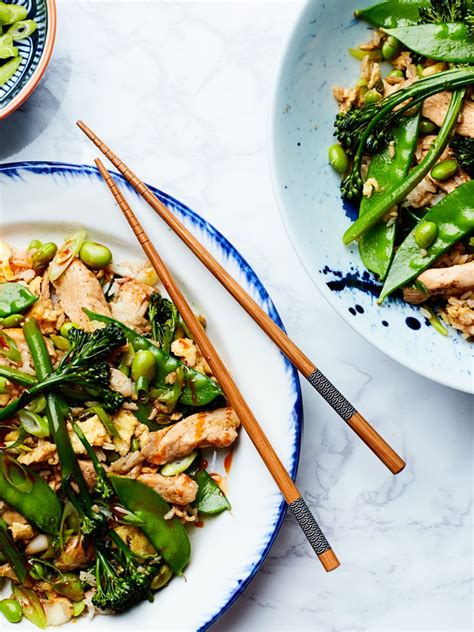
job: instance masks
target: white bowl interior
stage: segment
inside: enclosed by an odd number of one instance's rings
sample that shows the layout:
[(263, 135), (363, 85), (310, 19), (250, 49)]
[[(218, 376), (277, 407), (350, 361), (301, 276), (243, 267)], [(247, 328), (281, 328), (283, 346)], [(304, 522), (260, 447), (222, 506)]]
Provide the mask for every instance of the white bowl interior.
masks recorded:
[(383, 352), (414, 371), (443, 384), (468, 392), (474, 392), (472, 346), (457, 332), (451, 329), (447, 338), (443, 337), (427, 324), (417, 308), (396, 299), (387, 300), (381, 307), (376, 304), (377, 288), (361, 263), (356, 245), (343, 246), (342, 234), (349, 225), (351, 209), (343, 209), (339, 188), (340, 178), (328, 164), (327, 150), (334, 143), (333, 126), (338, 105), (332, 95), (333, 85), (352, 86), (359, 75), (359, 63), (348, 54), (347, 49), (371, 39), (369, 25), (352, 18), (354, 9), (369, 4), (362, 1), (346, 0), (331, 3), (314, 0), (306, 5), (291, 37), (277, 84), (273, 114), (272, 139), (272, 166), (276, 190), (284, 220), (296, 250), (311, 277), (325, 297), (352, 327)]

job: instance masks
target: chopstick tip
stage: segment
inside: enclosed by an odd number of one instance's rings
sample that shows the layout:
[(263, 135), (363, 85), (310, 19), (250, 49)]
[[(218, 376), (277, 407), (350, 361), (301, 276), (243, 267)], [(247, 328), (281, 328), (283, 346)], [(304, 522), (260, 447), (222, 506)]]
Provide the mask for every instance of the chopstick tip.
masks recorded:
[(323, 553), (318, 556), (326, 572), (330, 572), (334, 570), (340, 566), (340, 563), (336, 555), (332, 549), (328, 549)]

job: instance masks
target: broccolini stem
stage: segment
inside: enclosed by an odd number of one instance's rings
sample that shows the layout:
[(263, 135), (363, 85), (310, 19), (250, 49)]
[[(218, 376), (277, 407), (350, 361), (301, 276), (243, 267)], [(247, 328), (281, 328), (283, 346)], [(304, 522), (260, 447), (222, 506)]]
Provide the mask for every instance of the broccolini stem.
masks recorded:
[(14, 542), (8, 533), (7, 524), (0, 517), (0, 549), (12, 567), (18, 580), (23, 583), (28, 575), (28, 571), (26, 563), (22, 555), (17, 548)]
[[(69, 411), (67, 404), (62, 397), (54, 393), (48, 393), (46, 397), (47, 403), (46, 411), (50, 430), (56, 446), (61, 468), (61, 482), (63, 493), (67, 496), (82, 515), (90, 516), (92, 504), (88, 489), (71, 444), (66, 424)], [(39, 380), (45, 380), (53, 370), (52, 362), (49, 356), (45, 341), (35, 320), (31, 319), (23, 327), (24, 336), (32, 357), (34, 366)], [(70, 483), (75, 483), (78, 489), (77, 495), (72, 488)]]
[(426, 175), (442, 153), (449, 142), (451, 134), (457, 123), (466, 89), (453, 92), (449, 107), (443, 124), (436, 138), (422, 162), (409, 173), (406, 179), (394, 188), (387, 191), (380, 196), (369, 212), (362, 215), (350, 226), (343, 237), (345, 245), (360, 237), (383, 218), (387, 211), (406, 197)]

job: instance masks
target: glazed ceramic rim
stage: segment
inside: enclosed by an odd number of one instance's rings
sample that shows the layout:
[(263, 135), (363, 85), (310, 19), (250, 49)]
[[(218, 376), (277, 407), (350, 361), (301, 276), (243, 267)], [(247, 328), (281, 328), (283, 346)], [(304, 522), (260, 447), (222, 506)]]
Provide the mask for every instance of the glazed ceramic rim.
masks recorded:
[(419, 368), (409, 355), (397, 352), (396, 345), (379, 345), (370, 339), (368, 334), (361, 329), (353, 318), (344, 310), (340, 308), (340, 302), (336, 295), (321, 281), (319, 271), (317, 276), (312, 274), (312, 265), (308, 257), (299, 247), (299, 241), (293, 228), (290, 213), (287, 209), (288, 205), (283, 198), (281, 190), (281, 183), (277, 165), (276, 139), (279, 119), (282, 113), (278, 110), (279, 102), (279, 96), (286, 74), (289, 56), (291, 52), (298, 44), (300, 31), (303, 24), (309, 18), (310, 9), (314, 4), (314, 0), (309, 0), (302, 8), (300, 14), (295, 21), (291, 32), (287, 40), (279, 62), (278, 71), (275, 75), (270, 106), (268, 155), (273, 188), (281, 218), (291, 242), (293, 249), (309, 277), (322, 296), (344, 321), (359, 335), (376, 349), (406, 368), (431, 381), (461, 392), (474, 394), (474, 386), (470, 389), (468, 385), (461, 385), (457, 382), (456, 377), (437, 375), (433, 376), (428, 369)]
[[(171, 204), (173, 212), (178, 211), (181, 216), (186, 218), (206, 232), (215, 243), (219, 250), (225, 254), (227, 258), (233, 259), (246, 278), (247, 282), (253, 286), (259, 298), (259, 303), (277, 325), (285, 332), (285, 329), (278, 313), (265, 287), (251, 267), (238, 251), (214, 226), (181, 202), (153, 186), (147, 184), (148, 188), (165, 204)], [(263, 538), (264, 542), (256, 556), (247, 568), (246, 576), (241, 579), (237, 587), (231, 590), (218, 610), (205, 622), (200, 625), (199, 630), (205, 631), (220, 618), (245, 590), (263, 563), (271, 548), (281, 527), (287, 508), (286, 502), (282, 500), (276, 513), (276, 518)], [(87, 176), (102, 179), (97, 167), (91, 165), (44, 161), (31, 161), (0, 164), (0, 173), (12, 178), (21, 178), (21, 172), (25, 171), (40, 175)], [(291, 415), (291, 423), (295, 428), (294, 442), (292, 447), (290, 475), (295, 479), (299, 461), (303, 423), (302, 395), (297, 371), (282, 353), (282, 360), (288, 369), (295, 395), (295, 401)], [(129, 184), (121, 174), (111, 170), (110, 173), (132, 193), (136, 193), (135, 189)]]
[(44, 49), (37, 67), (30, 78), (25, 85), (20, 91), (8, 104), (4, 109), (0, 109), (0, 120), (4, 120), (23, 104), (35, 90), (42, 78), (50, 61), (54, 47), (57, 24), (57, 13), (55, 0), (46, 0), (47, 14), (48, 18), (47, 31)]

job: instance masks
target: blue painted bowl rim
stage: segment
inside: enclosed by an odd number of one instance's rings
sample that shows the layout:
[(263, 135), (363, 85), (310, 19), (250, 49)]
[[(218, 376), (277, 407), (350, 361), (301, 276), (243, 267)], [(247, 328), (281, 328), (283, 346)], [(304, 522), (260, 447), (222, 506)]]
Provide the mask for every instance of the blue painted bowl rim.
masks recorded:
[(406, 354), (397, 352), (396, 346), (386, 347), (380, 346), (358, 327), (346, 310), (340, 308), (340, 303), (333, 292), (328, 289), (325, 283), (321, 283), (318, 278), (312, 271), (312, 266), (307, 256), (299, 246), (299, 240), (292, 226), (291, 214), (282, 194), (280, 177), (277, 165), (277, 139), (278, 122), (282, 114), (279, 105), (280, 101), (279, 96), (285, 83), (285, 77), (288, 69), (291, 52), (299, 45), (301, 39), (300, 33), (304, 24), (311, 19), (311, 11), (316, 1), (320, 2), (324, 0), (307, 0), (302, 7), (290, 31), (279, 61), (278, 70), (275, 74), (272, 89), (272, 97), (270, 103), (268, 157), (274, 194), (277, 201), (277, 205), (282, 221), (294, 250), (304, 269), (319, 292), (336, 313), (360, 336), (377, 350), (414, 373), (443, 386), (462, 392), (474, 394), (473, 386), (459, 384), (456, 377), (433, 375), (428, 371), (416, 366)]
[[(258, 294), (261, 304), (275, 323), (285, 331), (282, 321), (266, 289), (252, 268), (236, 249), (214, 226), (181, 202), (157, 188), (147, 184), (149, 188), (163, 203), (172, 205), (173, 212), (177, 211), (208, 234), (226, 256), (233, 259)], [(0, 173), (13, 178), (21, 178), (22, 171), (43, 175), (87, 176), (102, 179), (97, 167), (91, 165), (45, 161), (26, 161), (20, 162), (4, 163), (0, 165)], [(266, 541), (255, 559), (250, 566), (246, 577), (240, 581), (238, 588), (231, 591), (222, 607), (209, 620), (202, 624), (199, 630), (205, 630), (218, 620), (223, 614), (239, 597), (251, 581), (263, 563), (271, 548), (281, 527), (287, 508), (286, 501), (282, 501), (278, 509), (277, 518), (266, 535)], [(301, 390), (297, 371), (284, 355), (280, 354), (291, 378), (296, 398), (291, 417), (292, 422), (295, 426), (295, 438), (291, 459), (292, 463), (290, 471), (291, 477), (295, 479), (299, 462), (303, 421), (303, 411)], [(131, 192), (137, 193), (122, 175), (114, 171), (110, 171), (114, 178), (119, 181)]]

